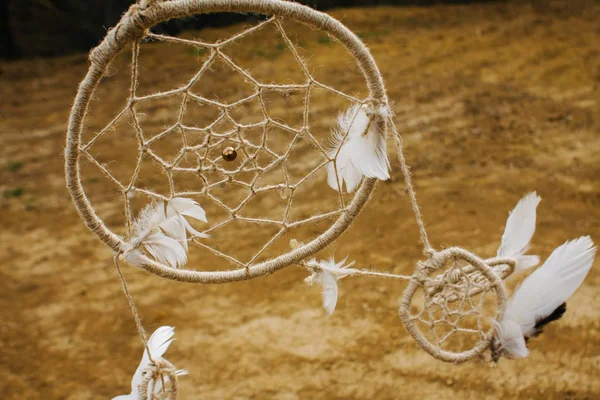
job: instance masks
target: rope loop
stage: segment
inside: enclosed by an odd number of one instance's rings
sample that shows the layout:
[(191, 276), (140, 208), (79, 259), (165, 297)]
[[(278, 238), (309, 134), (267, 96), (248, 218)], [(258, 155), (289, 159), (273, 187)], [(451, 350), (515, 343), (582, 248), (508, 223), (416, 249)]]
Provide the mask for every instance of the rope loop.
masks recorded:
[[(138, 55), (141, 39), (145, 36), (153, 40), (182, 43), (186, 45), (211, 48), (201, 68), (186, 82), (185, 87), (190, 89), (216, 61), (224, 63), (243, 76), (254, 88), (254, 94), (238, 101), (240, 105), (253, 101), (261, 104), (261, 119), (254, 128), (264, 127), (266, 133), (273, 127), (290, 131), (294, 136), (293, 143), (300, 142), (300, 136), (312, 141), (324, 162), (318, 168), (324, 168), (329, 156), (326, 149), (311, 130), (308, 116), (311, 89), (316, 87), (355, 103), (366, 104), (367, 100), (343, 92), (315, 79), (279, 19), (291, 19), (327, 33), (340, 42), (354, 58), (365, 79), (373, 115), (386, 115), (387, 101), (383, 80), (369, 51), (351, 31), (332, 17), (297, 3), (278, 0), (234, 0), (182, 1), (140, 0), (129, 8), (115, 27), (109, 30), (103, 42), (89, 53), (91, 65), (86, 77), (80, 86), (71, 114), (68, 131), (66, 155), (66, 168), (67, 185), (76, 206), (88, 227), (115, 251), (122, 250), (123, 259), (129, 261), (138, 243), (127, 243), (130, 231), (123, 237), (110, 230), (96, 213), (84, 190), (79, 171), (82, 157), (91, 162), (110, 180), (117, 185), (125, 199), (134, 190), (166, 201), (163, 195), (134, 187), (143, 158), (148, 156), (163, 170), (170, 183), (168, 199), (176, 193), (184, 193), (188, 196), (215, 196), (208, 192), (225, 184), (218, 181), (209, 182), (200, 190), (190, 190), (172, 178), (176, 173), (197, 171), (200, 179), (207, 175), (227, 175), (222, 181), (236, 184), (248, 190), (253, 196), (275, 190), (277, 185), (264, 184), (265, 179), (236, 179), (243, 175), (255, 174), (260, 177), (279, 167), (291, 152), (277, 153), (267, 147), (266, 139), (257, 144), (242, 137), (242, 124), (232, 119), (228, 112), (232, 105), (210, 100), (185, 89), (140, 95), (136, 92), (139, 82)], [(366, 203), (376, 183), (376, 178), (365, 178), (350, 200), (339, 194), (338, 208), (334, 211), (317, 213), (306, 218), (293, 220), (289, 208), (294, 204), (291, 200), (286, 203), (283, 219), (252, 218), (243, 217), (240, 210), (223, 202), (216, 203), (227, 215), (226, 224), (238, 220), (279, 227), (278, 231), (247, 260), (240, 260), (220, 250), (213, 243), (195, 243), (226, 261), (231, 268), (211, 271), (172, 268), (151, 258), (143, 252), (136, 254), (136, 265), (156, 275), (177, 281), (197, 283), (220, 283), (244, 280), (266, 275), (313, 255), (335, 240), (347, 229)], [(219, 121), (213, 121), (213, 127), (221, 120), (235, 125), (235, 131), (223, 133), (207, 132), (210, 142), (196, 146), (190, 151), (198, 156), (198, 165), (189, 166), (162, 158), (144, 141), (141, 125), (134, 122), (134, 134), (139, 141), (135, 157), (138, 161), (132, 177), (123, 183), (113, 175), (109, 167), (95, 158), (89, 148), (114, 127), (119, 118), (128, 117), (137, 122), (138, 113), (134, 104), (143, 101), (167, 97), (176, 92), (183, 94), (183, 98), (191, 97), (224, 111)], [(268, 25), (273, 25), (308, 79), (308, 83), (292, 84), (263, 83), (237, 64), (219, 48)], [(110, 62), (128, 46), (132, 46), (131, 79), (129, 102), (123, 110), (91, 139), (82, 145), (81, 138), (88, 105)], [(212, 12), (253, 12), (271, 17), (220, 42), (210, 43), (156, 34), (147, 31), (150, 27), (167, 20)], [(287, 93), (304, 90), (304, 104), (302, 129), (273, 119), (266, 110), (265, 97), (272, 92)], [(326, 219), (332, 220), (331, 225), (298, 249), (260, 261), (263, 254), (274, 248), (273, 243), (291, 228)], [(225, 168), (219, 165), (221, 158), (203, 150), (215, 147), (217, 142), (227, 139), (252, 149), (236, 167)], [(296, 195), (295, 188), (316, 173), (316, 169), (297, 182), (286, 176), (279, 188), (289, 190), (289, 199)], [(266, 167), (260, 163), (254, 155), (260, 149), (276, 159)], [(130, 200), (124, 200), (127, 229), (131, 228), (134, 217)], [(179, 115), (183, 117), (187, 100), (182, 100)], [(382, 133), (386, 129), (382, 119)]]
[[(166, 400), (176, 400), (178, 383), (177, 372), (175, 368), (170, 362), (163, 358), (159, 357), (154, 360), (147, 368), (142, 371), (142, 381), (138, 388), (138, 400), (156, 399), (155, 395), (157, 382), (160, 382), (161, 388), (159, 395), (162, 395), (161, 399)], [(165, 387), (167, 382), (169, 383), (169, 388)], [(150, 382), (154, 382), (152, 386), (150, 386)]]
[(446, 362), (461, 363), (481, 356), (490, 349), (490, 343), (495, 329), (487, 323), (489, 315), (495, 315), (504, 308), (507, 296), (501, 277), (486, 262), (475, 255), (459, 247), (451, 247), (435, 253), (425, 261), (418, 262), (416, 270), (402, 297), (399, 310), (401, 320), (408, 331), (422, 348), (435, 358)]
[(140, 39), (148, 33), (148, 19), (143, 13), (150, 5), (143, 6), (134, 2), (123, 15), (117, 25), (109, 30), (104, 41), (90, 52), (89, 59), (92, 64), (102, 66), (106, 66), (118, 52), (120, 52), (124, 45), (131, 41)]

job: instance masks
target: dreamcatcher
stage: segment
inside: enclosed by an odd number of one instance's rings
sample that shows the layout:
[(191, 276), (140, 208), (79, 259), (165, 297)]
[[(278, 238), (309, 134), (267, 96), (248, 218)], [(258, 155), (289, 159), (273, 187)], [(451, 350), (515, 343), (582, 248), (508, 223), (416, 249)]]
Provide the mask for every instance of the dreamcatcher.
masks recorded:
[[(161, 327), (148, 340), (120, 270), (121, 261), (167, 279), (199, 283), (221, 283), (252, 279), (291, 265), (302, 265), (312, 273), (305, 282), (323, 286), (323, 307), (331, 314), (336, 306), (339, 280), (350, 275), (368, 275), (409, 281), (400, 304), (400, 319), (419, 345), (437, 359), (457, 363), (477, 358), (494, 361), (503, 355), (516, 358), (527, 355), (526, 339), (539, 333), (545, 324), (563, 315), (566, 300), (582, 282), (592, 263), (595, 249), (588, 236), (569, 242), (557, 249), (542, 267), (529, 276), (509, 301), (503, 282), (515, 270), (535, 266), (540, 259), (525, 254), (535, 229), (536, 208), (540, 200), (535, 193), (525, 196), (510, 214), (496, 258), (483, 259), (457, 246), (436, 252), (429, 243), (381, 75), (367, 48), (352, 32), (332, 17), (298, 4), (276, 0), (177, 0), (169, 1), (143, 1), (133, 6), (90, 54), (91, 67), (79, 88), (70, 117), (66, 150), (67, 184), (77, 209), (89, 228), (115, 252), (115, 263), (145, 347), (144, 356), (132, 383), (132, 393), (124, 398), (176, 398), (177, 376), (183, 374), (162, 357), (173, 337), (173, 328)], [(366, 203), (378, 179), (389, 179), (386, 137), (394, 141), (406, 188), (418, 225), (426, 259), (417, 264), (414, 274), (408, 276), (359, 269), (344, 261), (310, 258), (337, 239), (348, 227)], [(284, 19), (298, 22), (324, 32), (344, 46), (354, 59), (366, 81), (367, 97), (353, 96), (315, 79), (283, 25)], [(202, 50), (206, 57), (195, 75), (175, 89), (139, 96), (138, 91), (140, 44), (145, 41), (159, 41), (185, 45)], [(237, 63), (226, 47), (268, 26), (274, 29), (301, 69), (304, 81), (290, 84), (265, 83)], [(88, 139), (83, 141), (84, 122), (90, 99), (115, 56), (131, 47), (131, 88), (127, 103), (114, 119)], [(162, 21), (210, 12), (249, 12), (267, 16), (260, 23), (223, 41), (206, 42), (151, 33), (149, 29)], [(97, 167), (117, 189), (124, 208), (125, 226), (119, 231), (109, 229), (85, 193), (81, 170), (84, 161)], [(109, 163), (98, 160), (93, 148), (123, 115), (130, 118), (136, 147), (129, 157), (135, 160), (131, 175), (125, 179), (116, 176)], [(241, 76), (253, 88), (249, 94), (232, 102), (210, 98), (197, 91), (195, 85), (217, 61)], [(218, 247), (219, 233), (237, 223), (270, 227), (268, 239), (244, 260)], [(328, 141), (320, 140), (309, 116), (311, 91), (322, 90), (347, 101), (349, 106), (339, 115)], [(176, 121), (165, 130), (149, 134), (143, 130), (139, 109), (144, 103), (167, 97), (178, 97)], [(317, 213), (296, 212), (302, 186), (315, 179), (337, 197), (332, 209)], [(302, 104), (302, 114), (296, 126), (272, 115), (266, 99), (268, 93), (295, 94)], [(277, 217), (248, 215), (246, 206), (263, 194), (277, 194), (282, 211)], [(188, 254), (200, 248), (233, 268), (209, 271), (194, 270), (188, 266)], [(142, 165), (150, 161), (166, 178), (166, 189), (162, 192), (140, 184)], [(188, 123), (185, 118), (191, 103), (218, 110), (215, 120), (203, 126)], [(305, 241), (288, 240), (292, 247), (282, 252), (276, 244), (305, 225), (312, 236)], [(179, 137), (180, 146), (171, 158), (162, 157), (158, 148), (163, 137)], [(247, 123), (234, 116), (234, 109), (254, 103), (257, 119)], [(292, 157), (293, 149), (303, 140), (312, 156), (296, 162)], [(238, 202), (229, 202), (223, 191), (235, 187), (243, 191)], [(275, 130), (286, 137), (285, 146), (275, 149), (271, 140)], [(209, 202), (221, 211), (222, 218), (213, 223)], [(201, 184), (190, 189), (180, 177), (186, 175)], [(277, 179), (269, 175), (276, 170), (282, 172)], [(316, 222), (323, 229), (316, 233)]]

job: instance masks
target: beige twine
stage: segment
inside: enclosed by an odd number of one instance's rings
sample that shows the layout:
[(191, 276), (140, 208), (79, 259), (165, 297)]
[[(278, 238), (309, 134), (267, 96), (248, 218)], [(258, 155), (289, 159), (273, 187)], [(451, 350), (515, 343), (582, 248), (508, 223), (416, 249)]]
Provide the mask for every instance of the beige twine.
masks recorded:
[[(160, 400), (177, 400), (178, 396), (178, 379), (175, 367), (169, 362), (162, 358), (160, 358), (153, 362), (149, 368), (145, 369), (142, 373), (142, 383), (139, 385), (138, 400), (159, 400), (155, 398), (154, 388), (157, 382), (161, 382), (162, 387)], [(154, 386), (150, 386), (150, 383), (154, 383)], [(169, 383), (169, 387), (167, 387), (166, 383)]]
[[(471, 298), (474, 294), (494, 290), (496, 295), (497, 306), (500, 310), (505, 303), (507, 296), (502, 279), (482, 260), (462, 248), (454, 247), (439, 251), (419, 268), (410, 282), (402, 297), (399, 310), (401, 320), (409, 332), (421, 347), (437, 359), (448, 362), (461, 363), (481, 356), (489, 348), (494, 332), (494, 327), (490, 328), (486, 334), (483, 330), (480, 312), (483, 304), (474, 305), (468, 312), (477, 316), (478, 330), (472, 330), (459, 327), (458, 322), (467, 312), (455, 311), (450, 311), (447, 306), (448, 302), (463, 300), (466, 303), (471, 303)], [(467, 271), (477, 270), (485, 279), (478, 282), (468, 278), (468, 273), (463, 271), (464, 283), (458, 287), (455, 293), (456, 297), (436, 296), (438, 292), (429, 293), (426, 289), (428, 285), (435, 285), (439, 278), (430, 279), (428, 275), (442, 267), (447, 262), (453, 259), (457, 259), (469, 264)], [(474, 333), (480, 335), (480, 339), (471, 349), (461, 352), (454, 352), (443, 350), (442, 346), (447, 339), (456, 332)], [(435, 304), (444, 312), (444, 318), (438, 320), (452, 328), (444, 337), (437, 337), (434, 318), (426, 319), (422, 315)], [(411, 303), (416, 292), (419, 288), (424, 289), (425, 303), (421, 311), (415, 315), (411, 314)], [(417, 320), (428, 326), (432, 335), (436, 339), (434, 343), (428, 340), (415, 324)], [(450, 270), (449, 281), (457, 281), (454, 271)], [(454, 312), (457, 318), (451, 318)], [(514, 260), (509, 261), (514, 265)]]
[[(229, 177), (230, 181), (249, 188), (252, 196), (263, 191), (286, 188), (291, 190), (290, 200), (296, 187), (328, 162), (334, 162), (314, 138), (308, 125), (308, 101), (305, 102), (304, 125), (301, 129), (294, 129), (270, 118), (264, 109), (263, 90), (286, 92), (305, 89), (307, 101), (311, 88), (322, 88), (359, 104), (375, 103), (387, 104), (382, 78), (368, 50), (356, 36), (339, 22), (328, 15), (298, 4), (273, 0), (255, 1), (172, 1), (133, 5), (117, 26), (109, 31), (105, 40), (90, 53), (91, 67), (82, 83), (74, 104), (69, 125), (66, 154), (66, 166), (67, 184), (76, 207), (89, 228), (116, 252), (127, 252), (127, 243), (107, 228), (95, 213), (82, 188), (79, 173), (81, 155), (98, 167), (121, 191), (126, 205), (127, 226), (130, 231), (132, 218), (127, 194), (135, 190), (158, 199), (167, 200), (165, 196), (143, 189), (135, 188), (133, 183), (139, 170), (140, 156), (131, 181), (125, 185), (118, 181), (105, 166), (98, 162), (88, 150), (91, 145), (111, 127), (124, 113), (130, 113), (143, 154), (161, 166), (169, 178), (172, 196), (177, 195), (205, 194), (229, 212), (230, 218), (224, 222), (236, 220), (279, 226), (279, 231), (245, 264), (199, 240), (193, 240), (197, 244), (240, 268), (224, 271), (194, 271), (173, 269), (142, 255), (142, 268), (161, 277), (184, 282), (222, 283), (249, 279), (267, 274), (300, 261), (314, 254), (339, 237), (348, 227), (367, 201), (377, 179), (364, 179), (356, 194), (349, 204), (345, 204), (340, 192), (340, 208), (335, 211), (312, 216), (300, 221), (288, 222), (285, 217), (283, 221), (244, 217), (238, 214), (240, 207), (230, 208), (209, 193), (210, 185), (202, 192), (175, 193), (172, 174), (178, 172), (205, 172), (215, 170)], [(229, 136), (245, 146), (253, 147), (238, 132), (251, 127), (274, 126), (287, 130), (295, 135), (294, 141), (303, 134), (312, 139), (327, 160), (309, 172), (307, 176), (293, 186), (287, 179), (284, 185), (261, 187), (234, 179), (236, 173), (252, 171), (264, 172), (269, 166), (260, 168), (246, 153), (246, 161), (235, 171), (220, 170), (214, 165), (200, 165), (197, 169), (181, 167), (162, 159), (148, 147), (149, 142), (160, 138), (160, 134), (149, 140), (144, 140), (135, 110), (135, 104), (147, 100), (170, 95), (180, 93), (204, 104), (209, 104), (222, 109), (222, 116), (210, 126), (202, 130), (207, 130), (224, 119), (234, 124), (237, 131)], [(355, 58), (365, 77), (369, 91), (368, 99), (358, 99), (319, 82), (311, 74), (278, 20), (282, 17), (287, 17), (325, 31), (342, 43)], [(137, 58), (140, 40), (144, 37), (210, 48), (211, 55), (202, 68), (185, 86), (171, 91), (138, 97), (136, 93), (137, 81)], [(246, 71), (235, 64), (219, 48), (271, 23), (277, 28), (305, 74), (308, 82), (298, 85), (282, 85), (264, 84), (257, 81)], [(87, 143), (80, 143), (83, 121), (90, 98), (110, 62), (128, 44), (132, 44), (132, 78), (130, 98), (127, 107)], [(215, 11), (253, 12), (274, 15), (271, 19), (218, 43), (207, 43), (147, 33), (150, 26), (167, 19)], [(233, 104), (223, 104), (194, 94), (188, 90), (217, 56), (240, 74), (256, 88), (256, 93)], [(268, 261), (253, 264), (260, 255), (279, 237), (293, 227), (333, 217), (338, 218), (324, 233), (299, 248)], [(263, 106), (264, 121), (251, 125), (240, 125), (229, 116), (229, 109), (257, 97)], [(275, 159), (271, 165), (284, 161), (288, 154), (278, 155), (262, 145)], [(204, 146), (216, 146), (218, 143), (204, 143), (189, 150), (198, 151)], [(179, 114), (183, 115), (185, 100)], [(176, 124), (183, 126), (181, 119)]]
[[(128, 301), (128, 304), (133, 315), (138, 333), (144, 346), (150, 362), (150, 366), (142, 374), (142, 381), (138, 387), (138, 400), (154, 399), (154, 388), (151, 388), (150, 398), (148, 395), (149, 386), (152, 381), (155, 384), (160, 380), (162, 384), (162, 391), (164, 396), (164, 400), (177, 400), (177, 388), (178, 380), (175, 367), (166, 360), (161, 357), (157, 358), (153, 357), (148, 344), (147, 335), (142, 323), (134, 301), (128, 289), (125, 278), (120, 269), (119, 257), (116, 253), (114, 259), (115, 266), (121, 282), (123, 291)], [(172, 386), (167, 389), (165, 379), (166, 377)]]
[[(299, 4), (275, 0), (212, 0), (208, 1), (176, 0), (164, 2), (145, 0), (130, 7), (116, 27), (110, 30), (101, 44), (90, 53), (91, 65), (85, 78), (81, 83), (70, 115), (66, 151), (66, 169), (67, 185), (77, 209), (88, 227), (116, 252), (115, 263), (142, 341), (147, 349), (147, 337), (119, 266), (119, 259), (129, 247), (126, 241), (109, 230), (96, 214), (83, 190), (80, 175), (80, 155), (94, 164), (121, 190), (126, 207), (128, 238), (131, 233), (132, 218), (127, 195), (133, 191), (142, 192), (157, 199), (168, 200), (176, 195), (204, 194), (216, 200), (208, 191), (179, 193), (175, 191), (172, 174), (183, 171), (201, 173), (215, 170), (229, 177), (229, 181), (244, 185), (251, 190), (252, 196), (262, 191), (286, 188), (292, 191), (308, 177), (328, 162), (335, 162), (314, 138), (308, 125), (308, 97), (312, 88), (325, 89), (356, 103), (369, 105), (371, 111), (385, 119), (380, 128), (384, 136), (391, 130), (399, 161), (427, 260), (419, 263), (412, 276), (356, 269), (353, 274), (409, 280), (400, 305), (400, 318), (419, 345), (436, 358), (448, 362), (459, 363), (482, 355), (489, 346), (493, 331), (483, 332), (480, 315), (477, 309), (480, 340), (472, 349), (458, 353), (442, 350), (443, 343), (451, 333), (472, 331), (452, 323), (453, 330), (445, 337), (430, 343), (416, 325), (416, 320), (428, 324), (434, 333), (433, 323), (424, 319), (424, 310), (414, 316), (410, 312), (413, 296), (418, 289), (423, 290), (429, 304), (437, 304), (444, 308), (449, 319), (448, 302), (464, 301), (479, 293), (495, 292), (498, 309), (502, 310), (507, 295), (502, 282), (514, 270), (515, 259), (491, 259), (484, 261), (463, 249), (455, 247), (436, 252), (430, 244), (402, 147), (402, 138), (396, 129), (391, 116), (381, 111), (389, 108), (382, 77), (369, 51), (353, 33), (338, 21), (328, 15)], [(195, 271), (170, 268), (141, 254), (142, 268), (156, 275), (181, 282), (200, 283), (221, 283), (245, 280), (269, 274), (287, 266), (301, 263), (338, 238), (349, 226), (367, 201), (376, 183), (376, 179), (365, 178), (349, 204), (345, 204), (340, 190), (340, 209), (293, 223), (286, 220), (291, 202), (287, 206), (283, 222), (236, 215), (241, 207), (233, 208), (220, 204), (233, 219), (281, 226), (278, 232), (246, 264), (199, 241), (193, 241), (240, 268), (224, 271)], [(184, 94), (177, 125), (183, 128), (182, 118), (187, 98), (219, 108), (222, 116), (205, 129), (185, 126), (185, 129), (206, 131), (224, 119), (234, 124), (235, 132), (227, 133), (229, 139), (234, 137), (247, 159), (236, 171), (219, 170), (215, 164), (188, 168), (166, 162), (147, 146), (170, 131), (166, 131), (148, 140), (144, 139), (134, 106), (140, 102), (173, 94)], [(328, 160), (312, 171), (295, 186), (287, 180), (283, 186), (262, 187), (235, 180), (235, 173), (251, 171), (264, 172), (268, 167), (261, 167), (247, 154), (244, 146), (253, 146), (239, 132), (250, 127), (265, 127), (270, 125), (284, 129), (295, 134), (294, 141), (302, 135), (309, 136)], [(367, 82), (369, 95), (365, 100), (348, 95), (318, 81), (313, 77), (280, 23), (280, 18), (289, 18), (326, 32), (339, 41), (356, 60)], [(143, 156), (138, 159), (132, 180), (126, 184), (121, 183), (88, 151), (91, 145), (108, 130), (125, 112), (131, 115), (140, 147), (140, 154), (150, 158), (161, 166), (169, 178), (171, 192), (169, 197), (133, 186)], [(304, 84), (280, 85), (260, 83), (221, 51), (221, 47), (269, 24), (275, 25), (308, 80)], [(170, 91), (142, 96), (136, 94), (138, 79), (137, 73), (139, 45), (143, 38), (173, 42), (208, 48), (211, 55), (194, 77), (182, 87)], [(132, 78), (128, 104), (109, 124), (87, 143), (80, 143), (83, 125), (90, 99), (111, 62), (128, 45), (132, 46)], [(162, 21), (204, 13), (227, 12), (253, 12), (273, 17), (228, 39), (217, 43), (207, 43), (149, 33), (149, 28)], [(196, 95), (189, 90), (216, 58), (220, 58), (255, 87), (255, 94), (232, 104), (225, 104)], [(301, 129), (295, 129), (270, 118), (266, 112), (262, 95), (264, 90), (286, 93), (295, 90), (305, 90), (304, 124)], [(301, 223), (308, 223), (336, 216), (336, 221), (320, 236), (273, 259), (253, 265), (259, 255), (287, 230)], [(231, 108), (256, 98), (261, 102), (265, 119), (258, 124), (240, 125), (228, 115)], [(167, 377), (173, 386), (168, 398), (176, 397), (177, 378), (171, 365), (160, 359), (152, 361), (152, 366), (144, 376), (144, 394), (150, 381)], [(454, 267), (450, 272), (434, 277), (428, 277), (451, 259), (460, 260), (468, 265)], [(208, 142), (189, 148), (194, 152), (219, 144), (217, 136), (216, 144)], [(282, 155), (272, 152), (276, 163), (285, 162), (289, 151)], [(457, 290), (451, 295), (443, 294), (449, 284)], [(265, 143), (254, 147), (269, 150)]]

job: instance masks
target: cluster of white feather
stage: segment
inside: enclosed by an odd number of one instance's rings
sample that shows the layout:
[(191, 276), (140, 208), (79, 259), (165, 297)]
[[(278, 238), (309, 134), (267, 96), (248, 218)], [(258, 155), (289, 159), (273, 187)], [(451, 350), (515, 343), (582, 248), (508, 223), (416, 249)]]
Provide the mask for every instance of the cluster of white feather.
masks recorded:
[[(501, 355), (510, 358), (521, 358), (529, 354), (525, 343), (529, 338), (540, 333), (544, 325), (560, 317), (566, 308), (565, 302), (581, 284), (591, 267), (596, 250), (590, 238), (586, 236), (566, 243), (555, 250), (543, 265), (527, 278), (508, 301), (499, 321), (493, 320), (496, 330), (495, 337), (492, 344), (492, 352), (496, 360)], [(536, 210), (541, 198), (533, 191), (521, 199), (509, 215), (497, 255), (502, 258), (511, 258), (516, 260), (516, 271), (521, 271), (538, 265), (540, 260), (537, 255), (526, 255), (536, 227)], [(324, 309), (330, 315), (335, 311), (338, 298), (338, 281), (358, 271), (352, 268), (353, 262), (345, 265), (347, 258), (337, 263), (333, 259), (317, 261), (313, 258), (304, 264), (313, 271), (305, 281), (309, 286), (316, 282), (322, 286), (322, 300)]]
[(132, 248), (125, 253), (125, 258), (131, 265), (138, 265), (142, 263), (138, 249), (142, 248), (156, 260), (171, 267), (176, 268), (183, 266), (187, 261), (188, 233), (195, 237), (207, 238), (209, 236), (194, 229), (186, 219), (187, 216), (207, 223), (206, 212), (195, 200), (177, 197), (168, 201), (165, 209), (165, 203), (161, 201), (148, 205), (140, 214), (133, 226), (134, 235), (130, 242)]
[[(151, 357), (155, 360), (163, 356), (174, 339), (175, 332), (173, 327), (167, 326), (162, 326), (153, 333), (148, 342), (148, 347)], [(144, 350), (143, 356), (132, 378), (131, 385), (131, 390), (130, 394), (117, 396), (112, 400), (139, 400), (139, 387), (143, 379), (142, 373), (151, 365), (151, 360), (147, 350)], [(151, 381), (148, 388), (148, 394), (149, 398), (156, 399), (160, 398), (163, 390), (163, 383), (161, 379), (155, 382)], [(188, 370), (178, 370), (174, 373), (179, 376), (188, 374)]]
[[(501, 356), (509, 358), (522, 358), (528, 355), (526, 343), (529, 338), (538, 335), (546, 324), (561, 317), (566, 309), (566, 302), (583, 282), (592, 265), (596, 250), (591, 239), (587, 235), (568, 242), (555, 249), (543, 265), (526, 278), (508, 301), (499, 321), (493, 320), (496, 332), (492, 345), (492, 351), (495, 361)], [(517, 271), (538, 265), (540, 257), (524, 255), (535, 230), (536, 208), (541, 199), (534, 193), (530, 193), (521, 200), (509, 216), (501, 245), (498, 251), (498, 256), (517, 259)]]
[(337, 127), (333, 130), (328, 155), (334, 162), (328, 163), (328, 185), (335, 190), (340, 191), (344, 183), (348, 193), (353, 192), (361, 181), (363, 177), (376, 178), (383, 180), (389, 179), (390, 166), (387, 154), (385, 130), (380, 127), (385, 127), (386, 119), (392, 116), (389, 106), (382, 106), (375, 112), (370, 115), (368, 105), (353, 104), (345, 113), (340, 113), (337, 120)]
[(338, 296), (338, 281), (343, 278), (354, 273), (354, 269), (350, 268), (354, 263), (354, 261), (344, 266), (347, 257), (340, 262), (336, 263), (332, 256), (329, 260), (318, 261), (314, 258), (306, 262), (306, 266), (312, 269), (312, 274), (304, 280), (310, 286), (316, 282), (322, 286), (322, 295), (323, 307), (329, 315), (333, 314), (337, 304)]

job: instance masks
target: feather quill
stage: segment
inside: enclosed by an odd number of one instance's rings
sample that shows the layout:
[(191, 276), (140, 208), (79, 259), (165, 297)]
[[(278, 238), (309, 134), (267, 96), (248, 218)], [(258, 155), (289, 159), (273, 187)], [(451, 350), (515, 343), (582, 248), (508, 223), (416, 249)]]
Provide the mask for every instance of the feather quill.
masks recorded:
[(387, 153), (385, 134), (379, 129), (386, 122), (382, 120), (390, 115), (388, 107), (381, 107), (382, 113), (371, 118), (367, 113), (367, 105), (354, 104), (344, 113), (340, 113), (337, 120), (337, 127), (332, 131), (331, 145), (327, 155), (336, 162), (330, 162), (327, 169), (328, 177), (327, 182), (332, 189), (340, 191), (343, 183), (348, 193), (354, 191), (364, 176), (384, 180), (389, 179), (390, 166)]
[[(148, 348), (153, 359), (156, 359), (163, 356), (174, 339), (175, 332), (173, 327), (167, 326), (162, 326), (154, 332), (148, 341)], [(139, 386), (143, 379), (142, 374), (144, 370), (150, 366), (151, 361), (147, 350), (145, 349), (141, 360), (132, 378), (131, 385), (131, 393), (127, 395), (122, 395), (114, 397), (113, 400), (137, 400), (139, 397)], [(162, 386), (159, 381), (152, 390), (157, 394)], [(185, 370), (179, 370), (175, 372), (178, 375), (186, 375), (189, 373)], [(151, 392), (149, 390), (149, 398)]]
[(347, 259), (347, 257), (337, 264), (333, 258), (323, 261), (317, 261), (313, 258), (307, 262), (307, 266), (314, 267), (318, 271), (305, 280), (311, 286), (313, 282), (317, 282), (322, 288), (322, 304), (328, 315), (332, 315), (336, 308), (338, 297), (338, 280), (350, 275), (354, 272), (354, 269), (350, 268), (354, 263), (354, 261), (346, 265), (344, 265)]
[(493, 321), (497, 329), (493, 352), (495, 347), (497, 352), (510, 358), (522, 358), (528, 355), (526, 340), (540, 333), (545, 324), (561, 317), (566, 309), (566, 302), (582, 283), (590, 269), (593, 262), (596, 250), (589, 235), (567, 242), (553, 251), (553, 252), (543, 265), (526, 278), (508, 302), (501, 321)]
[(522, 198), (511, 212), (510, 212), (502, 238), (501, 244), (497, 252), (497, 257), (504, 257), (515, 258), (517, 261), (516, 270), (521, 271), (539, 264), (539, 257), (534, 255), (525, 255), (529, 248), (531, 239), (535, 231), (536, 223), (536, 209), (541, 199), (534, 191)]

